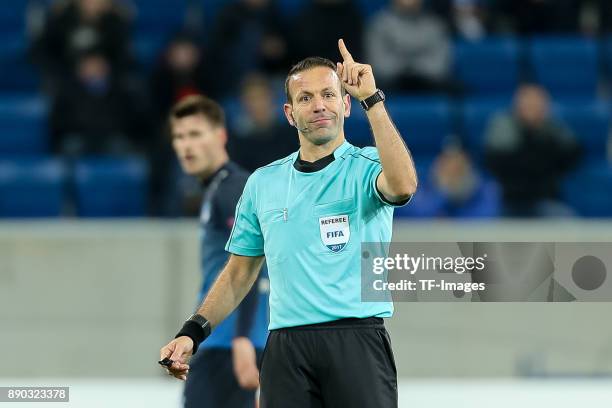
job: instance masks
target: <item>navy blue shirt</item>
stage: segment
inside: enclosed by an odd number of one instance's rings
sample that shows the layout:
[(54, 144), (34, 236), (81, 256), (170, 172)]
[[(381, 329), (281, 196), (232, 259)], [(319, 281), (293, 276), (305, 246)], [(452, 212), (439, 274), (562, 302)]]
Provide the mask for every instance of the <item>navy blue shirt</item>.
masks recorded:
[[(230, 161), (203, 182), (204, 192), (200, 216), (201, 232), (201, 259), (202, 285), (199, 296), (198, 304), (200, 304), (216, 280), (228, 259), (229, 254), (224, 248), (233, 226), (236, 205), (241, 195), (249, 173), (234, 163)], [(202, 344), (202, 348), (209, 348), (213, 347), (230, 348), (232, 339), (241, 336), (250, 337), (255, 347), (263, 348), (267, 337), (268, 315), (268, 297), (269, 287), (265, 266), (253, 287), (236, 310), (214, 329), (210, 337)]]

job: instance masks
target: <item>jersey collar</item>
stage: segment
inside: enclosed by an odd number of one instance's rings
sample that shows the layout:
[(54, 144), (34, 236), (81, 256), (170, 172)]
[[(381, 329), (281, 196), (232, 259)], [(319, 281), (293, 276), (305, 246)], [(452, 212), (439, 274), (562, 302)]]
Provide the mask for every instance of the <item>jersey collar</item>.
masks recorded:
[(297, 158), (293, 164), (294, 168), (300, 172), (309, 173), (315, 172), (321, 170), (331, 163), (336, 159), (342, 156), (351, 145), (345, 140), (333, 153), (318, 160), (314, 162), (308, 162), (301, 159), (298, 150)]
[(200, 182), (202, 187), (206, 188), (219, 176), (220, 172), (221, 174), (224, 170), (231, 173), (234, 169), (235, 168), (235, 164), (229, 160), (225, 163), (218, 169), (212, 174), (208, 177)]
[(337, 159), (339, 158), (352, 146), (348, 141), (344, 140), (343, 144), (338, 147), (333, 153), (335, 158)]

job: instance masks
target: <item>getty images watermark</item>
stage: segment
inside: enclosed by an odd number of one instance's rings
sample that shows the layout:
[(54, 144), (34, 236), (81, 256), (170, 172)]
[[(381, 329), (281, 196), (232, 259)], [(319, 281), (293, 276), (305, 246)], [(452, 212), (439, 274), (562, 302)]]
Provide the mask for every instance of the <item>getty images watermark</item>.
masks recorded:
[(363, 243), (361, 255), (362, 289), (362, 302), (390, 301), (460, 301), (483, 302), (508, 301), (564, 302), (571, 301), (612, 301), (612, 283), (607, 277), (607, 270), (612, 264), (612, 243), (472, 242), (456, 242), (452, 243)]

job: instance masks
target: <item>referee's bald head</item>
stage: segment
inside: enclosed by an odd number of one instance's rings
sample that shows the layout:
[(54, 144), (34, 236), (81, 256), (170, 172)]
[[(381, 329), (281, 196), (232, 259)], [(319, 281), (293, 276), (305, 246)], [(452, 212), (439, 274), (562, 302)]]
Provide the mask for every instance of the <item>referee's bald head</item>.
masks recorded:
[[(319, 67), (326, 67), (331, 69), (335, 74), (336, 70), (336, 64), (330, 60), (325, 58), (314, 56), (316, 57), (309, 57), (302, 60), (293, 66), (290, 70), (286, 78), (285, 83), (285, 92), (287, 100), (287, 103), (292, 104), (292, 97), (290, 89), (290, 84), (293, 77), (297, 74), (301, 72), (313, 69)], [(342, 93), (342, 97), (346, 93), (344, 88), (339, 77), (338, 78), (338, 85)]]

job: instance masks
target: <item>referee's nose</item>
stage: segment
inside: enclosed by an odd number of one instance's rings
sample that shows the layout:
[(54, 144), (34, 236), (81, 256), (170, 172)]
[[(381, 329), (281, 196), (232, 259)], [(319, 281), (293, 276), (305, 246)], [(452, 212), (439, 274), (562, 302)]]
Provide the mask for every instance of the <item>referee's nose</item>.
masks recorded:
[(319, 96), (315, 96), (313, 99), (313, 112), (316, 113), (325, 112), (326, 108), (324, 104), (323, 98)]

